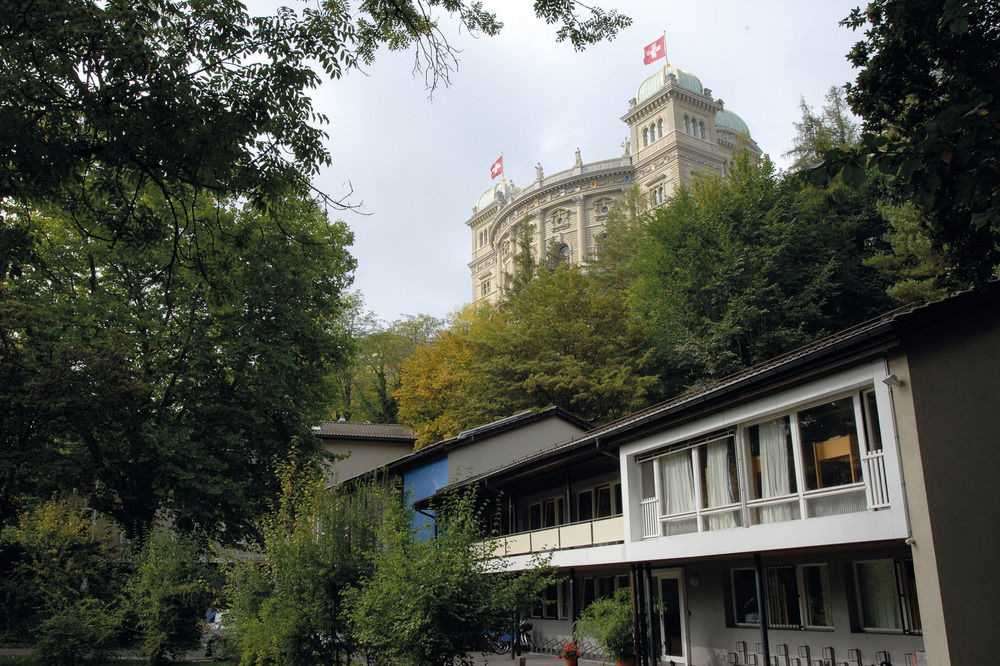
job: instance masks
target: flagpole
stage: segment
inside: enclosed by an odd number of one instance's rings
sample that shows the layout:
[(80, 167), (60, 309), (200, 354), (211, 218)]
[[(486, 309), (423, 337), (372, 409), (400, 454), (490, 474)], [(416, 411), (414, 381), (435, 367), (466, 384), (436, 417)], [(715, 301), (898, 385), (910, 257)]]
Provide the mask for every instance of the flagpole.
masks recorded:
[[(505, 186), (505, 174), (502, 170), (501, 173), (501, 184)], [(502, 162), (504, 154), (502, 150), (501, 155), (501, 165), (504, 163)], [(505, 192), (505, 187), (504, 190)]]

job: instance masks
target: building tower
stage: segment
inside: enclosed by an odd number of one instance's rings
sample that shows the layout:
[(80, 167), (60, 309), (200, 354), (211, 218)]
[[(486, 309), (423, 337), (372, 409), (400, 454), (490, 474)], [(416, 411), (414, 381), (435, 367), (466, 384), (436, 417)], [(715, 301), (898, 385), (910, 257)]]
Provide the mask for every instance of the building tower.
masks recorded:
[(497, 301), (505, 285), (504, 281), (514, 273), (515, 233), (520, 223), (533, 224), (532, 253), (539, 260), (553, 246), (571, 263), (584, 263), (592, 256), (611, 206), (630, 188), (639, 187), (655, 206), (664, 203), (679, 185), (688, 184), (698, 174), (716, 174), (724, 178), (735, 154), (746, 149), (755, 157), (762, 155), (745, 122), (736, 114), (724, 109), (722, 99), (715, 99), (696, 76), (667, 63), (642, 83), (622, 119), (630, 129), (622, 156), (584, 164), (578, 148), (573, 166), (546, 177), (540, 164), (536, 166), (536, 180), (523, 189), (505, 181), (483, 192), (466, 223), (472, 231), (472, 258), (469, 264), (472, 280), (472, 301)]

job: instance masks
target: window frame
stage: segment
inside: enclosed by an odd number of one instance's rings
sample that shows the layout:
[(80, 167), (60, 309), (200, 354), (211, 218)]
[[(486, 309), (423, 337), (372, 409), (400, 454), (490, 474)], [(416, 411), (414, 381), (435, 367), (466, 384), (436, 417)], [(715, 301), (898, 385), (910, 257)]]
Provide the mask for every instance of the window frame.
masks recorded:
[[(922, 621), (920, 617), (913, 559), (908, 557), (885, 557), (853, 560), (851, 566), (854, 582), (856, 625), (857, 631), (863, 633), (876, 633), (900, 635), (922, 635)], [(865, 626), (865, 597), (863, 593), (859, 564), (887, 563), (891, 565), (893, 574), (893, 585), (895, 593), (896, 610), (899, 614), (900, 628)]]
[[(695, 529), (676, 532), (680, 534), (708, 531), (704, 517), (719, 507), (721, 512), (738, 507), (738, 526), (746, 527), (787, 522), (825, 516), (857, 514), (866, 509), (891, 507), (886, 495), (883, 504), (873, 504), (871, 489), (880, 479), (870, 479), (866, 456), (883, 454), (887, 441), (880, 422), (878, 397), (873, 381), (869, 380), (784, 406), (782, 409), (740, 420), (726, 428), (687, 437), (637, 454), (635, 458), (640, 477), (644, 476), (643, 465), (652, 464), (655, 477), (655, 509), (647, 506), (650, 502), (643, 487), (640, 510), (643, 516), (643, 539), (671, 536), (665, 524), (696, 517)], [(734, 438), (737, 472), (736, 501), (732, 504), (705, 510), (696, 494), (696, 510), (667, 514), (664, 506), (665, 496), (660, 459), (694, 449), (728, 434)], [(802, 417), (806, 412), (846, 400), (850, 401), (852, 430), (844, 435), (851, 438), (850, 463), (856, 471), (856, 481), (808, 488), (805, 447), (816, 442), (807, 442), (803, 433)], [(794, 490), (774, 497), (755, 497), (756, 475), (751, 448), (751, 429), (777, 420), (787, 420)], [(791, 517), (772, 520), (761, 520), (761, 509), (784, 505), (798, 508), (790, 512)], [(658, 528), (655, 535), (645, 524), (654, 517), (648, 511), (654, 511)], [(880, 444), (875, 444), (875, 431)]]
[[(796, 564), (776, 564), (763, 567), (765, 578), (764, 582), (769, 630), (836, 631), (836, 625), (833, 615), (832, 591), (830, 580), (830, 567), (828, 563), (810, 561)], [(774, 584), (768, 579), (769, 574), (774, 575), (779, 571), (793, 571), (794, 592), (794, 606), (798, 613), (798, 623), (783, 622), (775, 624), (774, 619), (778, 614), (771, 605), (772, 597), (766, 594), (768, 586)], [(805, 569), (817, 568), (824, 572), (826, 597), (823, 601), (831, 623), (826, 625), (812, 624), (806, 621), (812, 618), (806, 592)], [(750, 572), (754, 581), (754, 593), (753, 600), (756, 601), (756, 570), (752, 567), (734, 567), (729, 570), (729, 598), (727, 602), (731, 607), (733, 627), (759, 627), (759, 604), (757, 614), (758, 622), (741, 621), (740, 601), (737, 597), (737, 584), (736, 577), (738, 572)], [(790, 595), (782, 599), (787, 603), (793, 599)]]

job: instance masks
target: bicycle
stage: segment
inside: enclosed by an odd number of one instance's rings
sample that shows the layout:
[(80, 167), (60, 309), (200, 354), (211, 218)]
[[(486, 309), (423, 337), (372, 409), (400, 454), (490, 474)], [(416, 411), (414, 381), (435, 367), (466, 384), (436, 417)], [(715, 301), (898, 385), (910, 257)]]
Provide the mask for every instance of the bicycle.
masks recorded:
[[(534, 652), (534, 644), (531, 637), (530, 632), (533, 627), (530, 623), (522, 622), (514, 634), (514, 641), (516, 644), (519, 652)], [(509, 630), (501, 632), (490, 632), (491, 646), (492, 651), (497, 654), (506, 654), (510, 652), (512, 643)]]

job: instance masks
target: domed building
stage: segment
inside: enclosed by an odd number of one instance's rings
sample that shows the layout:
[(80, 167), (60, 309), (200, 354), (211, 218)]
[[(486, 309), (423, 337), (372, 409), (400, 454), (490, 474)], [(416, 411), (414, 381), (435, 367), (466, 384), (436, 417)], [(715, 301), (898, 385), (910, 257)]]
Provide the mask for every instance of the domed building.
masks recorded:
[(629, 128), (629, 137), (623, 144), (623, 155), (584, 164), (578, 149), (575, 162), (570, 168), (547, 176), (537, 164), (535, 181), (522, 189), (504, 181), (487, 190), (479, 198), (468, 221), (473, 242), (470, 266), (474, 301), (499, 299), (506, 278), (514, 273), (513, 258), (517, 251), (514, 235), (518, 223), (526, 219), (534, 226), (532, 250), (536, 257), (543, 256), (553, 244), (570, 263), (581, 263), (593, 254), (612, 204), (635, 185), (648, 195), (653, 205), (663, 204), (680, 184), (688, 184), (698, 173), (714, 173), (724, 177), (735, 154), (745, 149), (758, 158), (762, 153), (752, 138), (748, 126), (738, 115), (724, 108), (722, 99), (714, 99), (711, 90), (704, 87), (698, 77), (667, 63), (641, 84), (622, 119)]

